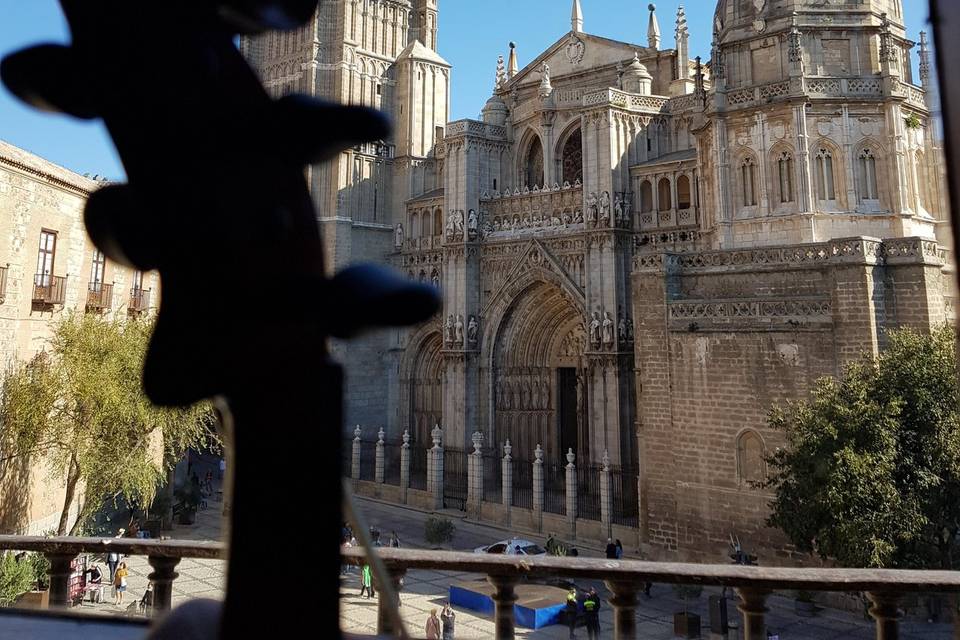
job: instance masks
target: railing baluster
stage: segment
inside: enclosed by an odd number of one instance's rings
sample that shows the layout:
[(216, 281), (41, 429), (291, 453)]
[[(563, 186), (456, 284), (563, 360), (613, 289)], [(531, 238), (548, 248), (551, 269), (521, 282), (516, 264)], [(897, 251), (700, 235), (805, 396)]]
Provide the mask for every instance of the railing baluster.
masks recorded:
[(487, 575), (488, 582), (496, 588), (493, 598), (495, 605), (494, 619), (495, 623), (495, 640), (513, 640), (515, 636), (514, 603), (518, 600), (514, 588), (518, 581), (518, 575), (501, 575)]
[(899, 621), (901, 617), (899, 606), (900, 595), (892, 592), (880, 592), (870, 591), (867, 595), (872, 604), (869, 610), (870, 615), (876, 620), (876, 640), (897, 640), (899, 636)]
[(69, 593), (69, 580), (72, 573), (71, 563), (76, 556), (71, 554), (44, 553), (50, 565), (48, 573), (50, 581), (49, 590), (49, 607), (66, 607), (70, 604)]
[(174, 569), (179, 563), (181, 559), (161, 556), (148, 556), (148, 562), (154, 570), (148, 575), (148, 579), (154, 583), (154, 610), (160, 612), (167, 611), (171, 608), (172, 594), (172, 583), (179, 575)]
[[(379, 594), (378, 601), (377, 633), (381, 635), (393, 635), (399, 630), (395, 628), (394, 622), (389, 614), (389, 603), (386, 597), (386, 593), (377, 584), (377, 590)], [(406, 571), (404, 568), (396, 568), (392, 567), (388, 569), (391, 581), (394, 591), (397, 595), (397, 604), (398, 608), (400, 604), (400, 583), (404, 576)]]
[(764, 616), (766, 612), (765, 600), (770, 591), (763, 589), (743, 587), (745, 588), (736, 588), (736, 592), (740, 599), (738, 608), (742, 615), (743, 623), (743, 640), (767, 640)]
[(614, 639), (619, 640), (632, 640), (636, 638), (636, 623), (637, 587), (636, 582), (618, 581), (606, 581), (606, 585), (613, 595), (608, 601), (614, 609)]

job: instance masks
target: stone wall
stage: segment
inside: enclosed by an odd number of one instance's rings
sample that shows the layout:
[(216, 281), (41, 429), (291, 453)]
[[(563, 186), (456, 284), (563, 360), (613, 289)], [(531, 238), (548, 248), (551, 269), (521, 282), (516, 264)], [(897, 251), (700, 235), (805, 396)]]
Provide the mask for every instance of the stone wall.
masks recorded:
[(633, 278), (633, 298), (636, 328), (638, 436), (641, 453), (641, 539), (651, 556), (707, 561), (725, 561), (729, 536), (736, 535), (768, 564), (801, 563), (780, 533), (763, 526), (771, 494), (751, 482), (766, 475), (763, 457), (782, 444), (782, 436), (766, 428), (766, 417), (772, 406), (806, 398), (818, 377), (840, 375), (844, 363), (880, 351), (886, 331), (899, 326), (928, 328), (944, 321), (943, 253), (935, 243), (917, 238), (882, 241), (863, 237), (800, 246), (680, 255), (658, 254), (637, 256)]

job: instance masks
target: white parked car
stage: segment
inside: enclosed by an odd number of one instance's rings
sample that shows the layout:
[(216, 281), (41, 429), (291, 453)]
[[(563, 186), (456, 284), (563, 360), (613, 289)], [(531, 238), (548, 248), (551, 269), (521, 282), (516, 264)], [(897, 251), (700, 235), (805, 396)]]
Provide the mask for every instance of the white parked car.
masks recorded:
[(503, 540), (490, 545), (476, 548), (475, 553), (505, 554), (512, 555), (522, 555), (533, 556), (546, 555), (546, 550), (537, 544), (528, 540), (516, 538), (507, 540)]

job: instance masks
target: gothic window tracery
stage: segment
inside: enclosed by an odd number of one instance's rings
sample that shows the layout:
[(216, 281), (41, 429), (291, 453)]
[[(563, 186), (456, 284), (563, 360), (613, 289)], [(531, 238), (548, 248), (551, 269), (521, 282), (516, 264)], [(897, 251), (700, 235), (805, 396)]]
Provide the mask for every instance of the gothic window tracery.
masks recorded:
[(834, 175), (833, 162), (833, 157), (831, 151), (825, 148), (820, 148), (816, 156), (816, 167), (817, 189), (818, 199), (822, 201), (832, 201), (836, 199)]
[(742, 484), (761, 482), (766, 479), (765, 447), (762, 439), (757, 432), (749, 430), (742, 433), (737, 440), (737, 469), (738, 481)]
[(876, 159), (871, 149), (865, 148), (859, 155), (858, 160), (860, 176), (860, 196), (861, 200), (875, 200), (879, 199), (878, 194), (876, 170)]
[(543, 148), (541, 143), (539, 137), (534, 136), (526, 153), (523, 165), (523, 175), (524, 185), (530, 188), (543, 185), (544, 171), (544, 157)]
[(741, 164), (741, 175), (743, 202), (743, 206), (756, 206), (757, 202), (756, 191), (756, 165), (751, 157), (746, 157)]
[(579, 128), (571, 134), (564, 145), (562, 156), (562, 167), (563, 181), (573, 184), (578, 180), (582, 182), (583, 177), (582, 164), (582, 133)]
[(792, 155), (787, 152), (783, 152), (778, 159), (779, 189), (780, 195), (780, 203), (786, 203), (793, 202), (794, 198), (793, 175), (793, 171), (794, 165)]

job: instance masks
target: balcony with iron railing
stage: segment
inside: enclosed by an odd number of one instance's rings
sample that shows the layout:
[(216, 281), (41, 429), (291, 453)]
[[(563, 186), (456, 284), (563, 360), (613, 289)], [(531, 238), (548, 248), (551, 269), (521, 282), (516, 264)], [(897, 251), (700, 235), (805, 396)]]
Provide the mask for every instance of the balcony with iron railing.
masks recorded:
[(100, 282), (90, 282), (88, 285), (86, 304), (87, 311), (100, 312), (106, 311), (112, 308), (113, 293), (114, 285)]
[[(737, 597), (743, 639), (766, 639), (767, 598), (779, 591), (834, 592), (865, 592), (871, 603), (869, 611), (875, 622), (876, 638), (884, 640), (898, 637), (903, 616), (900, 606), (903, 598), (916, 593), (960, 593), (960, 572), (859, 569), (824, 569), (714, 565), (556, 557), (526, 557), (426, 550), (377, 548), (378, 561), (373, 561), (362, 547), (342, 550), (342, 563), (379, 565), (384, 572), (379, 587), (377, 633), (397, 636), (399, 611), (391, 605), (383, 584), (389, 580), (394, 589), (408, 572), (441, 571), (484, 576), (491, 588), (496, 639), (515, 638), (517, 586), (526, 582), (598, 580), (605, 583), (613, 613), (614, 639), (638, 638), (638, 596), (646, 583), (683, 584), (732, 588)], [(0, 609), (0, 637), (61, 638), (66, 631), (84, 630), (84, 637), (108, 637), (112, 639), (143, 639), (151, 622), (146, 619), (92, 617), (72, 613), (70, 592), (71, 564), (80, 553), (104, 555), (112, 551), (127, 556), (146, 556), (153, 571), (148, 577), (154, 585), (153, 615), (170, 609), (177, 566), (182, 558), (225, 559), (228, 549), (223, 543), (162, 540), (0, 536), (0, 550), (40, 552), (49, 560), (49, 611)]]
[(150, 296), (151, 290), (138, 287), (132, 287), (128, 307), (128, 312), (132, 315), (140, 315), (147, 312), (150, 307)]
[(58, 305), (63, 305), (65, 301), (66, 287), (66, 276), (56, 276), (49, 274), (37, 273), (34, 278), (32, 300), (35, 305), (47, 306)]

